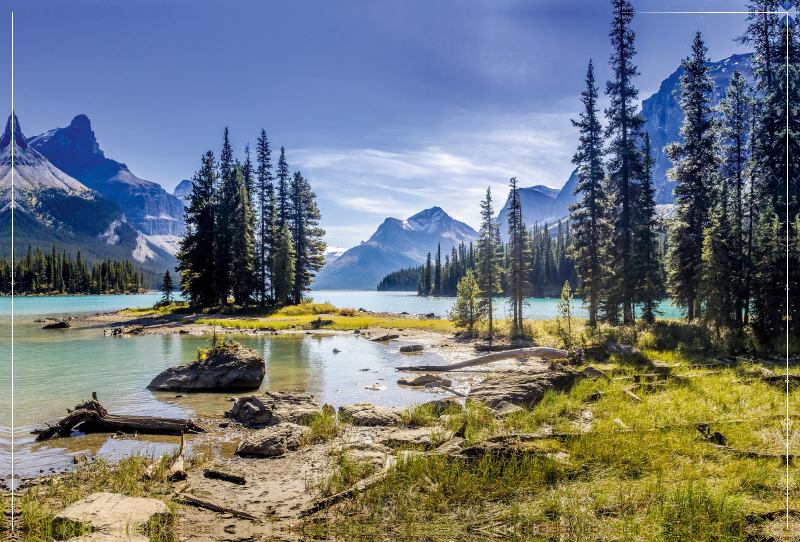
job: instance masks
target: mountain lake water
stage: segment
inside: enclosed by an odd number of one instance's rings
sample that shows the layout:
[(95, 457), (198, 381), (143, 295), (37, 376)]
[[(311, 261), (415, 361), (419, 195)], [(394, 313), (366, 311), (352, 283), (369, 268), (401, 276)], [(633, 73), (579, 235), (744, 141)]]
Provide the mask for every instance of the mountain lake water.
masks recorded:
[[(177, 398), (175, 392), (152, 392), (145, 388), (152, 378), (167, 367), (189, 363), (195, 358), (198, 347), (208, 346), (208, 337), (178, 334), (104, 337), (104, 326), (75, 324), (68, 330), (41, 330), (44, 324), (32, 322), (36, 318), (74, 316), (152, 305), (160, 298), (160, 292), (143, 295), (98, 296), (14, 297), (14, 369), (13, 398), (15, 475), (33, 477), (41, 470), (66, 468), (75, 454), (88, 453), (113, 459), (132, 453), (162, 453), (174, 447), (175, 437), (152, 437), (116, 440), (94, 435), (52, 439), (38, 444), (29, 431), (60, 419), (70, 409), (96, 391), (100, 402), (112, 412), (177, 417), (200, 416), (219, 419), (230, 404), (231, 393), (199, 393)], [(321, 402), (337, 406), (365, 401), (385, 406), (401, 406), (428, 401), (445, 396), (430, 390), (414, 390), (398, 386), (394, 366), (408, 364), (410, 355), (398, 353), (398, 347), (409, 342), (374, 343), (353, 335), (320, 334), (308, 335), (231, 335), (225, 335), (262, 354), (266, 361), (266, 373), (262, 390), (311, 392)], [(433, 313), (444, 318), (454, 298), (421, 298), (410, 292), (340, 291), (313, 292), (315, 302), (327, 301), (338, 307), (350, 307), (382, 312)], [(11, 471), (11, 298), (0, 298), (0, 324), (4, 330), (0, 341), (0, 478)], [(530, 299), (525, 311), (525, 318), (548, 319), (557, 315), (557, 299)], [(437, 353), (413, 354), (413, 363), (442, 363)], [(667, 317), (681, 316), (665, 302), (661, 307)], [(378, 383), (388, 388), (380, 391), (366, 390), (365, 386)], [(505, 301), (499, 298), (497, 316), (504, 316)], [(587, 315), (576, 301), (576, 317)]]

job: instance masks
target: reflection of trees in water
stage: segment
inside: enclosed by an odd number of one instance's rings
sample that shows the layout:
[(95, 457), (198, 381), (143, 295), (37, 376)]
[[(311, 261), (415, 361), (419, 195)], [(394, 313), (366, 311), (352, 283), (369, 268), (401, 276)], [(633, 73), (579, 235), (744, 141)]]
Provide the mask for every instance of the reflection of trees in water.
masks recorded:
[(323, 374), (323, 367), (320, 355), (320, 339), (312, 336), (308, 337), (301, 335), (282, 335), (264, 338), (263, 350), (266, 363), (266, 371), (264, 388), (273, 391), (290, 391), (297, 390), (317, 393), (322, 390)]

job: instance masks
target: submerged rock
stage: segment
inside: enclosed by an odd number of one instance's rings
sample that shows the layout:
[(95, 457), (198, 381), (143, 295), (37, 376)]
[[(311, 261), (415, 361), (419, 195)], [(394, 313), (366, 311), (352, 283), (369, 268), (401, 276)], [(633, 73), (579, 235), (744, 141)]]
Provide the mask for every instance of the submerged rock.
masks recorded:
[(148, 389), (162, 391), (215, 391), (253, 389), (261, 386), (265, 373), (265, 360), (254, 349), (238, 348), (226, 350), (217, 355), (194, 361), (185, 366), (178, 366), (167, 369), (154, 378), (148, 386)]
[(276, 425), (282, 423), (303, 423), (310, 415), (322, 413), (323, 409), (312, 394), (297, 392), (267, 392), (262, 394), (250, 395), (238, 398), (230, 410), (225, 412), (225, 416), (245, 425), (252, 427), (262, 427)]
[(434, 375), (424, 375), (413, 377), (405, 377), (398, 380), (397, 382), (399, 385), (414, 386), (423, 386), (429, 383), (441, 381), (441, 377)]
[(546, 391), (551, 389), (555, 391), (569, 391), (577, 380), (577, 376), (571, 373), (563, 372), (549, 372), (546, 373), (486, 380), (473, 387), (468, 396), (468, 400), (485, 403), (491, 407), (495, 407), (504, 401), (517, 405), (535, 405), (541, 401)]
[(71, 328), (71, 324), (68, 324), (70, 323), (64, 321), (60, 321), (43, 326), (42, 329), (62, 329)]
[(297, 450), (300, 446), (300, 439), (306, 428), (299, 425), (291, 423), (282, 423), (282, 424), (265, 428), (256, 432), (251, 436), (241, 442), (236, 449), (236, 454), (241, 455), (255, 455), (272, 457), (282, 455), (291, 450)]
[(400, 421), (400, 416), (393, 410), (389, 408), (377, 406), (370, 403), (360, 403), (353, 405), (344, 405), (339, 407), (340, 417), (348, 418), (354, 425), (373, 426), (388, 426), (397, 425)]

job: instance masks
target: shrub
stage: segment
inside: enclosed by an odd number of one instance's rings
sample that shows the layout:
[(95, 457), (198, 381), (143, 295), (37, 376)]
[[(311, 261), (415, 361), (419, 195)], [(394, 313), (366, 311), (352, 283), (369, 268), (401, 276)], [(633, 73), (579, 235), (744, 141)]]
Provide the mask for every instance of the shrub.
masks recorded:
[(355, 317), (357, 313), (356, 309), (352, 308), (343, 308), (338, 311), (339, 316), (349, 317)]

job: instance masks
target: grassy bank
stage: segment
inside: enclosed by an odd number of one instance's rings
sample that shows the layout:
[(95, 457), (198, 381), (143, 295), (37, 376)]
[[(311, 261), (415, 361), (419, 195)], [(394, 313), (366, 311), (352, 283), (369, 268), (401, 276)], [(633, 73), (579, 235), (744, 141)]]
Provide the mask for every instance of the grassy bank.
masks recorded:
[(173, 499), (172, 485), (167, 479), (168, 468), (175, 456), (166, 456), (159, 461), (149, 476), (145, 476), (145, 470), (153, 461), (152, 457), (134, 456), (112, 463), (102, 458), (77, 464), (73, 471), (59, 476), (46, 478), (42, 482), (17, 493), (15, 503), (15, 534), (10, 532), (10, 496), (4, 495), (0, 501), (3, 511), (0, 527), (0, 540), (19, 539), (31, 542), (61, 540), (88, 534), (90, 530), (86, 525), (64, 522), (54, 523), (53, 519), (58, 512), (93, 493), (106, 491), (133, 497), (146, 497), (159, 499), (165, 502), (169, 510), (167, 514), (156, 517), (139, 532), (154, 542), (177, 542), (177, 531), (178, 505)]
[[(309, 521), (300, 528), (305, 534), (324, 537), (418, 539), (480, 539), (494, 537), (550, 540), (567, 534), (566, 540), (756, 540), (766, 523), (755, 514), (786, 507), (786, 462), (779, 458), (751, 458), (734, 451), (718, 448), (702, 438), (694, 423), (709, 422), (711, 432), (720, 432), (730, 448), (777, 454), (785, 453), (787, 431), (791, 449), (796, 450), (800, 440), (796, 429), (798, 391), (790, 393), (790, 427), (785, 422), (787, 396), (783, 387), (759, 381), (760, 363), (743, 363), (734, 369), (693, 369), (694, 358), (654, 351), (662, 357), (673, 357), (672, 376), (662, 384), (633, 387), (639, 402), (623, 390), (635, 386), (631, 376), (654, 371), (639, 364), (643, 359), (615, 356), (594, 365), (613, 379), (583, 380), (568, 393), (548, 393), (539, 405), (499, 419), (483, 405), (468, 404), (465, 411), (437, 419), (427, 406), (410, 409), (403, 418), (407, 424), (438, 426), (453, 432), (465, 423), (467, 446), (495, 435), (523, 433), (560, 433), (559, 438), (542, 438), (506, 454), (489, 455), (471, 461), (438, 455), (416, 455), (400, 461), (383, 482), (330, 512), (325, 521)], [(790, 467), (791, 506), (796, 508), (797, 468)], [(345, 463), (330, 477), (336, 481), (355, 469)]]

